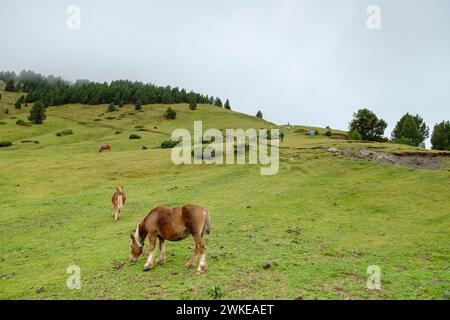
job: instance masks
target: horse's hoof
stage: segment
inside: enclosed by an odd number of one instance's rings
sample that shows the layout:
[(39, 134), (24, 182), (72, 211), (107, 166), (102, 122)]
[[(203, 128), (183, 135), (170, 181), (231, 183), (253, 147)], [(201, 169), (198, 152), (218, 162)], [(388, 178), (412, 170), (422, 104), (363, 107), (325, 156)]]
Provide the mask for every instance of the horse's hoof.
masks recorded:
[(206, 271), (206, 267), (198, 267), (197, 270), (196, 274), (197, 273), (198, 274), (202, 274)]
[(146, 265), (144, 265), (144, 267), (143, 271), (148, 271), (153, 268), (153, 264), (148, 266)]

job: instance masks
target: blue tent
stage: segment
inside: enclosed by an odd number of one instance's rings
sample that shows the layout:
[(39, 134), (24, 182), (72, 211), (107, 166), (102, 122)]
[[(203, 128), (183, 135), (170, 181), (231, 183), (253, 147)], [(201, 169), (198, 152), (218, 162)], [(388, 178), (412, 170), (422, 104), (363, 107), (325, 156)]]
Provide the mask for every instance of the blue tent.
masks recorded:
[(310, 131), (309, 134), (311, 136), (315, 136), (315, 131)]

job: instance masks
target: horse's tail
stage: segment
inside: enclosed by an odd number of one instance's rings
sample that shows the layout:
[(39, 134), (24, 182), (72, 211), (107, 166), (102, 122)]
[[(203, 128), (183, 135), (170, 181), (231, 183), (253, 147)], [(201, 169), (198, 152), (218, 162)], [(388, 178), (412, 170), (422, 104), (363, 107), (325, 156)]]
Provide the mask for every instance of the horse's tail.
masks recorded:
[(211, 231), (211, 219), (209, 211), (205, 208), (204, 211), (206, 219), (205, 224), (203, 228), (203, 233), (207, 233), (205, 234), (209, 235)]
[(121, 194), (119, 194), (117, 200), (117, 207), (120, 209), (124, 208), (123, 207), (123, 195)]

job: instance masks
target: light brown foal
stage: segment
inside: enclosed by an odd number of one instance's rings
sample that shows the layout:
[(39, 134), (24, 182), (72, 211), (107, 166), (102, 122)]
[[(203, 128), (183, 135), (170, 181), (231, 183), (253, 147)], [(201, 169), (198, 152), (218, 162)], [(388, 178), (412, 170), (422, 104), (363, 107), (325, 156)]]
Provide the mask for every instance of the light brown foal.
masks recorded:
[(112, 215), (117, 223), (120, 218), (121, 209), (124, 207), (126, 201), (126, 197), (122, 187), (116, 188), (116, 192), (113, 195), (112, 199), (112, 203), (114, 207)]
[(149, 240), (149, 255), (143, 270), (148, 272), (154, 265), (154, 256), (157, 238), (159, 241), (159, 257), (156, 263), (162, 265), (165, 261), (165, 248), (164, 241), (180, 241), (191, 235), (194, 239), (196, 245), (193, 255), (186, 265), (189, 268), (194, 266), (197, 256), (200, 256), (200, 262), (196, 272), (202, 273), (207, 269), (206, 256), (206, 249), (202, 238), (205, 233), (210, 235), (211, 224), (208, 210), (196, 205), (186, 205), (180, 208), (172, 208), (161, 206), (155, 207), (137, 226), (134, 234), (131, 234), (130, 251), (130, 259), (135, 262), (142, 253), (146, 236)]

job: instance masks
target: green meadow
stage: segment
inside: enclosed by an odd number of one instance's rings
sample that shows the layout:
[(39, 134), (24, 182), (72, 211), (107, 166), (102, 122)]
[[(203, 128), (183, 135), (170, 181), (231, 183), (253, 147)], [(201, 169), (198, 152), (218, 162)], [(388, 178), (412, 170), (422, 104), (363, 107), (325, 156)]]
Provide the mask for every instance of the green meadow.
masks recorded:
[[(203, 120), (203, 128), (276, 128), (274, 124), (255, 117), (202, 104), (193, 112), (184, 104), (172, 105), (178, 114), (176, 120), (165, 120), (162, 114), (168, 105), (144, 105), (141, 112), (136, 112), (133, 105), (126, 105), (116, 112), (106, 113), (107, 105), (67, 105), (47, 108), (47, 121), (40, 125), (18, 126), (15, 121), (22, 119), (26, 121), (30, 106), (17, 110), (12, 105), (19, 94), (0, 91), (0, 141), (11, 141), (13, 146), (0, 149), (0, 299), (449, 299), (450, 162), (440, 170), (424, 170), (360, 160), (353, 160), (325, 151), (328, 147), (356, 149), (369, 148), (388, 151), (417, 152), (416, 148), (385, 143), (361, 143), (331, 139), (325, 136), (309, 137), (303, 133), (311, 128), (284, 125), (285, 140), (280, 144), (280, 169), (276, 176), (260, 176), (260, 165), (174, 165), (170, 159), (171, 150), (158, 147), (177, 128), (193, 129), (193, 120)], [(193, 203), (209, 208), (212, 216), (212, 234), (206, 237), (208, 271), (202, 275), (184, 267), (195, 245), (192, 239), (166, 243), (167, 263), (143, 273), (144, 257), (133, 263), (129, 261), (129, 235), (141, 219), (156, 205), (179, 206)], [(116, 186), (124, 186), (127, 202), (119, 222), (113, 221), (111, 198)], [(65, 284), (70, 275), (66, 270), (71, 264), (81, 268), (81, 289), (69, 290)], [(367, 268), (374, 265), (381, 269), (381, 290), (367, 289)], [(112, 152), (98, 153), (98, 146), (103, 143), (112, 144)], [(73, 135), (56, 136), (61, 130), (73, 130)], [(142, 139), (130, 140), (129, 134), (138, 134)], [(270, 263), (270, 268), (262, 268), (265, 262)]]

